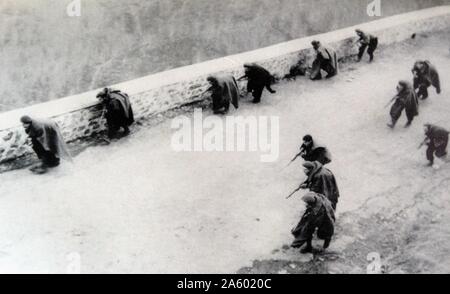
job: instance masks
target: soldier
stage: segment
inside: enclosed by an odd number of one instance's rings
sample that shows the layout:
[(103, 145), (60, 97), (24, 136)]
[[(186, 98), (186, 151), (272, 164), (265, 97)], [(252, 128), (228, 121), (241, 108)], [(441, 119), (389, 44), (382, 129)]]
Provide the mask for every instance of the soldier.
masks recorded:
[(305, 173), (308, 177), (306, 181), (299, 186), (295, 191), (290, 194), (287, 198), (289, 198), (297, 192), (302, 189), (307, 189), (313, 192), (324, 195), (331, 203), (334, 210), (336, 210), (338, 201), (340, 196), (338, 187), (334, 176), (332, 172), (326, 168), (320, 163), (316, 161), (317, 162), (306, 162), (303, 164)]
[(324, 240), (323, 249), (327, 249), (329, 246), (334, 232), (335, 214), (330, 201), (324, 196), (320, 194), (312, 192), (309, 192), (301, 199), (306, 203), (307, 207), (305, 212), (297, 226), (292, 231), (293, 236), (294, 234), (295, 239), (291, 246), (294, 248), (301, 248), (306, 243), (306, 247), (301, 250), (301, 253), (313, 252), (312, 242), (313, 236), (317, 228), (317, 238)]
[(429, 95), (428, 89), (431, 85), (435, 87), (437, 94), (441, 94), (441, 90), (439, 74), (434, 66), (428, 61), (422, 61), (418, 60), (414, 65), (412, 71), (414, 78), (414, 88), (417, 93), (418, 97), (423, 100), (427, 99)]
[(338, 73), (338, 60), (336, 52), (332, 49), (324, 46), (318, 41), (313, 41), (312, 44), (313, 47), (316, 52), (316, 57), (313, 63), (312, 68), (310, 79), (313, 80), (318, 80), (322, 79), (321, 69), (328, 73), (327, 74), (326, 78), (330, 78), (334, 76)]
[(303, 137), (303, 143), (300, 149), (300, 153), (297, 154), (291, 162), (291, 163), (295, 161), (298, 157), (302, 157), (306, 161), (312, 162), (317, 161), (324, 165), (325, 165), (331, 162), (331, 156), (326, 147), (318, 145), (316, 143), (311, 135), (307, 135)]
[(129, 127), (134, 123), (134, 116), (133, 111), (128, 95), (124, 93), (119, 90), (115, 90), (108, 88), (103, 89), (97, 96), (97, 97), (101, 102), (104, 108), (104, 113), (107, 121), (108, 131), (108, 137), (111, 139), (117, 136), (118, 131), (123, 127), (124, 133), (124, 137), (130, 133)]
[(213, 91), (211, 96), (213, 101), (212, 106), (214, 114), (226, 114), (229, 110), (230, 104), (232, 104), (237, 110), (239, 106), (238, 98), (239, 100), (239, 89), (236, 81), (234, 77), (230, 75), (226, 75), (220, 76), (217, 75), (213, 76), (209, 76), (207, 79), (211, 86), (207, 91)]
[(31, 140), (32, 148), (41, 162), (38, 166), (33, 166), (30, 170), (35, 173), (40, 174), (46, 173), (50, 168), (54, 168), (60, 165), (60, 159), (63, 158), (71, 161), (71, 157), (58, 125), (53, 121), (45, 119), (35, 119), (28, 116), (22, 116), (21, 121), (26, 133)]
[(434, 166), (434, 154), (439, 158), (443, 158), (447, 156), (447, 149), (449, 138), (449, 134), (450, 132), (445, 129), (441, 127), (430, 124), (425, 124), (424, 129), (426, 138), (419, 148), (426, 144), (428, 147), (426, 152), (426, 156), (429, 162), (429, 166)]
[(356, 33), (359, 37), (358, 42), (360, 45), (358, 57), (358, 62), (360, 62), (367, 48), (367, 52), (370, 58), (370, 62), (372, 62), (374, 58), (374, 53), (378, 46), (378, 38), (370, 34), (365, 34), (362, 30), (358, 29), (356, 29)]
[(253, 103), (260, 103), (262, 94), (264, 90), (264, 86), (272, 94), (277, 93), (271, 87), (272, 83), (274, 83), (274, 77), (264, 68), (256, 64), (252, 63), (253, 64), (244, 64), (245, 71), (245, 75), (237, 80), (239, 81), (248, 78), (247, 89), (248, 93), (252, 93), (254, 98)]
[(387, 125), (391, 128), (394, 128), (404, 109), (408, 120), (405, 127), (409, 127), (411, 124), (415, 116), (419, 115), (419, 108), (417, 96), (412, 86), (409, 82), (405, 81), (400, 81), (397, 87), (397, 94), (391, 101), (388, 105), (394, 101), (396, 102), (392, 105), (390, 113), (392, 122)]

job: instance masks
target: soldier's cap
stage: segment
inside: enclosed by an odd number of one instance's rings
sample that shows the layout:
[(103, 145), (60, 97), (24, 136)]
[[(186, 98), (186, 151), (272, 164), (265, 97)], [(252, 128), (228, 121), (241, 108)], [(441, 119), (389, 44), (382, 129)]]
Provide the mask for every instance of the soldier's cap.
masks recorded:
[(312, 136), (310, 135), (306, 135), (303, 137), (303, 141), (308, 142), (312, 142), (313, 140)]
[(20, 121), (25, 124), (29, 124), (33, 122), (32, 121), (31, 117), (27, 116), (29, 115), (25, 115), (21, 117)]
[(97, 94), (97, 98), (103, 97), (107, 95), (110, 91), (110, 90), (109, 88), (105, 88)]

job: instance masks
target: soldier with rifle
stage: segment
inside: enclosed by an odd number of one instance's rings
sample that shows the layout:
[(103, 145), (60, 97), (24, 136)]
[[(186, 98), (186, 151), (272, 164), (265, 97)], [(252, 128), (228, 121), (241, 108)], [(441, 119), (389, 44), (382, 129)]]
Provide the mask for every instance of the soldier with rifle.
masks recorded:
[(298, 157), (302, 157), (306, 161), (314, 162), (317, 161), (324, 165), (331, 163), (331, 156), (327, 148), (323, 146), (318, 145), (310, 134), (303, 137), (303, 143), (300, 148), (300, 152), (292, 159), (288, 166), (294, 162)]
[(425, 140), (420, 144), (419, 149), (426, 145), (428, 146), (426, 153), (427, 160), (429, 161), (429, 166), (434, 166), (434, 156), (439, 157), (437, 158), (442, 158), (446, 157), (447, 153), (447, 149), (449, 138), (449, 131), (441, 127), (434, 125), (430, 124), (426, 124), (424, 127), (425, 136), (426, 136)]

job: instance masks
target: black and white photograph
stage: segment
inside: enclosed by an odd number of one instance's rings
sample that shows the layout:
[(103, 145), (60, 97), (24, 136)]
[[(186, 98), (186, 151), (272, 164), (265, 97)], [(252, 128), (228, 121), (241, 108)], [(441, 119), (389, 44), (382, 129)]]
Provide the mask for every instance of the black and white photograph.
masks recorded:
[(171, 288), (210, 291), (215, 288), (274, 288), (273, 280), (258, 276), (305, 275), (369, 275), (450, 274), (450, 56), (450, 0), (0, 0), (0, 274), (76, 275), (101, 274), (227, 275), (246, 276), (246, 280), (226, 280), (219, 283), (181, 279)]

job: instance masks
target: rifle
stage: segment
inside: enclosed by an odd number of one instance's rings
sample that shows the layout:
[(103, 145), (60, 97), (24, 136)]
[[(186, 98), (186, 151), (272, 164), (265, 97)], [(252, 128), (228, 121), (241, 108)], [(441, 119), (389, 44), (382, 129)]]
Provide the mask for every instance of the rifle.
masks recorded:
[(418, 149), (420, 149), (429, 142), (429, 138), (425, 138), (423, 142), (419, 145)]
[(304, 151), (303, 147), (300, 151), (301, 152), (297, 154), (289, 163), (286, 167), (286, 168), (290, 166), (297, 158), (301, 156)]
[(286, 199), (289, 199), (290, 198), (295, 194), (302, 189), (303, 189), (307, 188), (305, 187), (305, 183), (302, 184), (298, 187), (300, 188), (298, 188), (289, 195)]
[(214, 87), (212, 86), (210, 87), (203, 92), (199, 95), (200, 97), (204, 95), (212, 90), (213, 90)]
[(389, 103), (383, 108), (386, 108), (392, 104), (392, 102), (396, 100), (398, 96), (396, 94), (396, 96), (389, 101)]
[(298, 188), (289, 195), (286, 199), (289, 199), (290, 198), (300, 190), (302, 189), (300, 187)]

